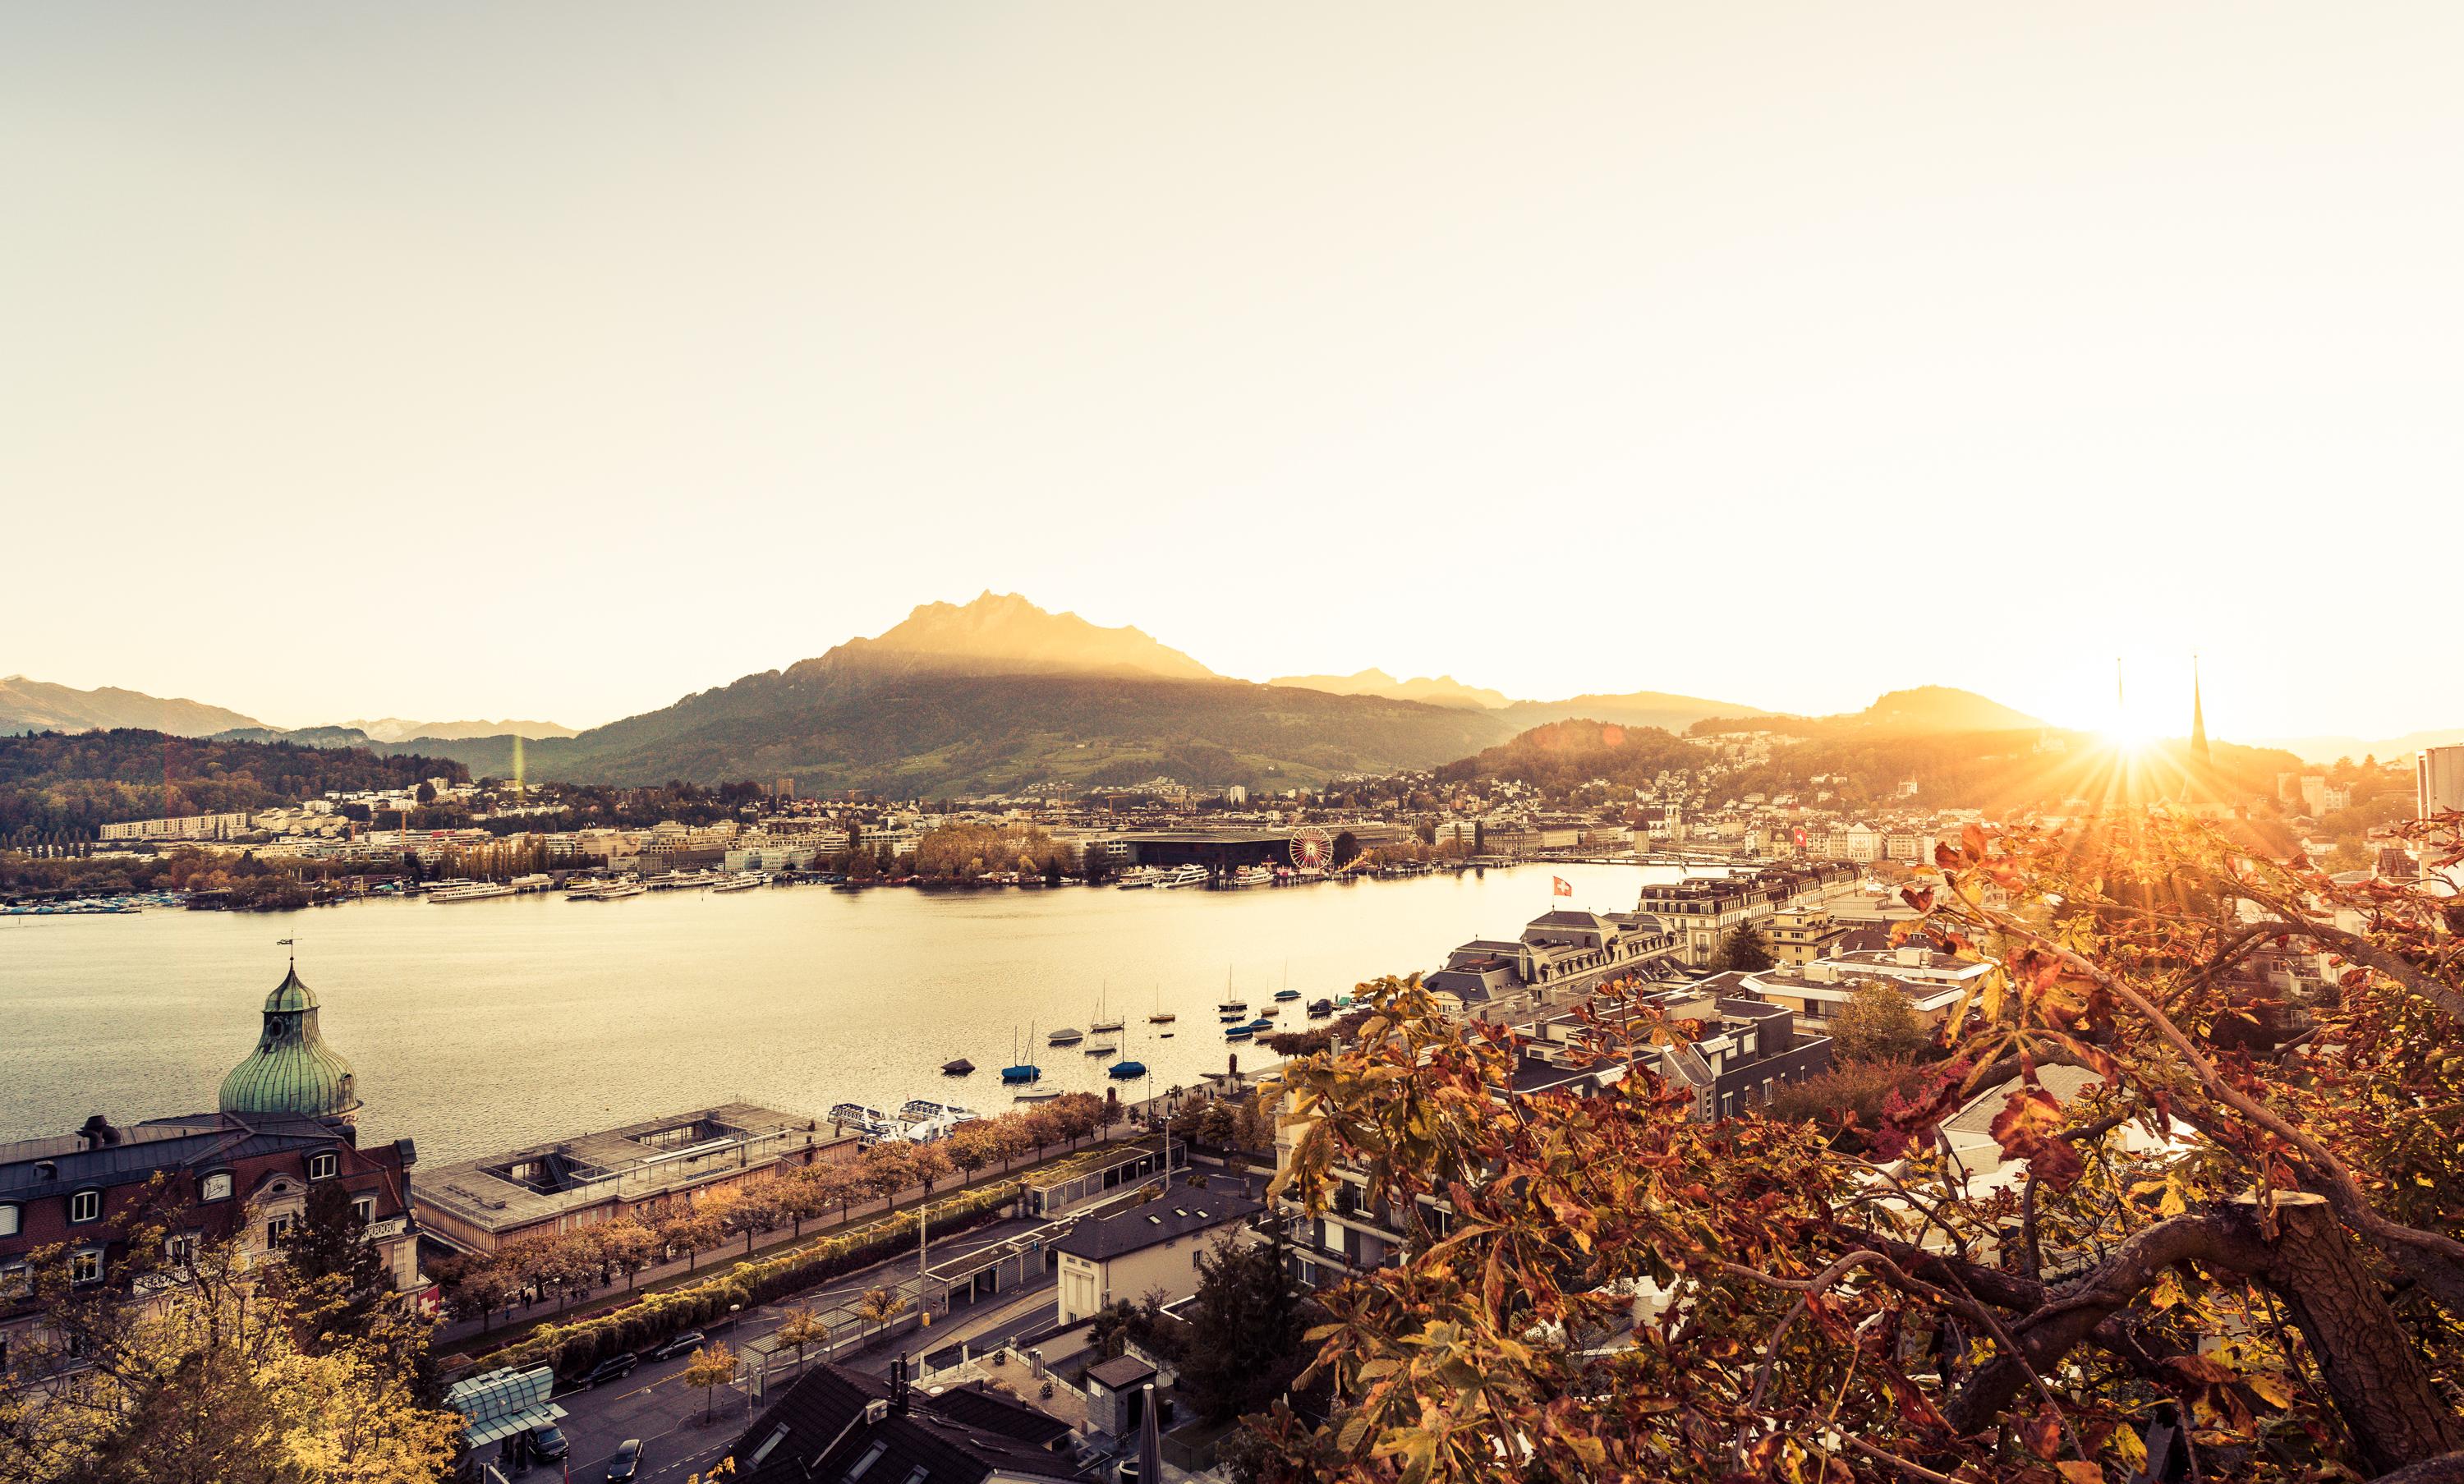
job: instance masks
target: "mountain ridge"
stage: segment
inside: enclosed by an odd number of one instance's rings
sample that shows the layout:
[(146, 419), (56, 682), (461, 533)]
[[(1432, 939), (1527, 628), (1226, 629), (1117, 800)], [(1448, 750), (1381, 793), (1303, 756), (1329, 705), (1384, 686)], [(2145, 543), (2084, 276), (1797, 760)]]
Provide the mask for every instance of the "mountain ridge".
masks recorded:
[(202, 736), (236, 728), (254, 728), (263, 725), (249, 715), (184, 697), (165, 698), (111, 686), (84, 690), (18, 674), (0, 678), (0, 732), (108, 731), (122, 728), (158, 731), (170, 735)]

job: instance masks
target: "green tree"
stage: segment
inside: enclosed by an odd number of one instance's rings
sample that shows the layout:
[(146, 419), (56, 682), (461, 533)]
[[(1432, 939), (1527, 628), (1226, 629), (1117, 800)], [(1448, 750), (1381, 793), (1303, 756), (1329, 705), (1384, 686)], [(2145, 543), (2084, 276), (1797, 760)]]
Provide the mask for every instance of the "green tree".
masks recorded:
[(1836, 1058), (1849, 1061), (1893, 1061), (1913, 1058), (1929, 1044), (1930, 1037), (1903, 990), (1889, 982), (1871, 980), (1860, 983), (1828, 1021), (1826, 1029), (1834, 1041)]
[(1309, 1362), (1303, 1339), (1309, 1326), (1299, 1287), (1291, 1273), (1291, 1253), (1279, 1225), (1270, 1225), (1263, 1240), (1220, 1239), (1211, 1251), (1198, 1254), (1199, 1286), (1187, 1315), (1189, 1330), (1179, 1365), (1180, 1388), (1203, 1414), (1220, 1422), (1258, 1408), (1291, 1386)]
[(1758, 931), (1749, 924), (1740, 924), (1723, 939), (1715, 954), (1711, 967), (1718, 971), (1756, 971), (1771, 969), (1773, 962)]
[(330, 1179), (311, 1186), (302, 1217), (282, 1247), (283, 1265), (300, 1298), (321, 1293), (331, 1304), (335, 1322), (355, 1329), (363, 1325), (371, 1310), (391, 1291), (392, 1283), (379, 1247), (367, 1239), (366, 1229), (347, 1187)]

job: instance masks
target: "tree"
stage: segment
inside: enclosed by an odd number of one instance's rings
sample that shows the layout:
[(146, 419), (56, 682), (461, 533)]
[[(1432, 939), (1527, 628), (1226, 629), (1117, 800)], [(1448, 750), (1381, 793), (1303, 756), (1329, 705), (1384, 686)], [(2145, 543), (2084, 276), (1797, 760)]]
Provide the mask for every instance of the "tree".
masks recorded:
[(1005, 1140), (997, 1120), (976, 1120), (957, 1125), (946, 1142), (946, 1152), (953, 1166), (968, 1180), (1003, 1153)]
[(828, 1322), (807, 1306), (797, 1306), (788, 1311), (783, 1320), (774, 1333), (775, 1341), (795, 1346), (800, 1372), (807, 1345), (815, 1343), (825, 1343), (829, 1338)]
[(871, 1194), (869, 1173), (855, 1161), (844, 1158), (834, 1158), (813, 1168), (811, 1178), (818, 1196), (825, 1204), (838, 1206), (843, 1223), (847, 1219), (851, 1204)]
[[(2305, 859), (2271, 856), (2250, 825), (2111, 805), (2079, 825), (1966, 829), (1905, 897), (1952, 955), (1986, 965), (1945, 1030), (1954, 1057), (1884, 1103), (1871, 1162), (1776, 1117), (1694, 1122), (1688, 1094), (1640, 1075), (1586, 1093), (1504, 1099), (1511, 1045), (1455, 1027), (1415, 979), (1372, 986), (1378, 1014), (1353, 1046), (1284, 1068), (1291, 1156), (1277, 1188), (1312, 1213), (1326, 1206), (1337, 1159), (1365, 1181), (1372, 1205), (1447, 1200), (1452, 1230), (1416, 1233), (1396, 1263), (1330, 1290), (1312, 1372), (1334, 1386), (1336, 1428), (1278, 1411), (1261, 1424), (1281, 1477), (1402, 1472), (1432, 1481), (1574, 1477), (2084, 1480), (2175, 1469), (2145, 1454), (2151, 1418), (2177, 1415), (2202, 1477), (2455, 1479), (2464, 1469), (2455, 1316), (2464, 1313), (2464, 1152), (2452, 1134), (2464, 1091), (2464, 974), (2455, 901), (2394, 883), (2339, 884)], [(1987, 1115), (2005, 1172), (1983, 1182), (1940, 1155), (1943, 1122), (1971, 1104)], [(2301, 947), (2336, 956), (2330, 991), (2288, 1005), (2250, 959)], [(1602, 1056), (1664, 1031), (1632, 999), (1586, 1028)], [(2051, 1062), (2089, 1074), (2066, 1100), (2038, 1074)]]
[(635, 1275), (657, 1256), (661, 1244), (658, 1235), (637, 1219), (629, 1215), (585, 1229), (602, 1263), (603, 1282), (610, 1282), (621, 1277), (629, 1290)]
[(876, 1339), (889, 1321), (909, 1309), (910, 1300), (894, 1289), (885, 1286), (877, 1286), (866, 1290), (859, 1298), (854, 1306), (859, 1316), (875, 1326)]
[(1331, 866), (1336, 870), (1340, 870), (1353, 862), (1362, 853), (1362, 847), (1355, 834), (1348, 829), (1339, 831), (1331, 841)]
[(268, 1282), (236, 1243), (218, 1240), (187, 1252), (175, 1267), (165, 1255), (165, 1234), (187, 1226), (192, 1214), (149, 1205), (83, 1238), (109, 1242), (121, 1257), (105, 1282), (77, 1284), (61, 1246), (33, 1252), (20, 1305), (36, 1322), (12, 1329), (9, 1368), (0, 1371), (0, 1476), (17, 1484), (167, 1484), (228, 1480), (237, 1484), (362, 1483), (440, 1477), (455, 1452), (462, 1420), (421, 1403), (417, 1377), (429, 1323), (403, 1305), (376, 1304), (352, 1331), (336, 1325), (330, 1299), (344, 1275)]
[(1756, 971), (1771, 969), (1774, 964), (1758, 931), (1749, 924), (1740, 924), (1722, 939), (1711, 967), (1719, 971)]
[(887, 1210), (894, 1211), (896, 1193), (919, 1182), (915, 1146), (901, 1141), (884, 1141), (865, 1149), (862, 1158), (862, 1166), (871, 1193), (887, 1199)]
[(1929, 1045), (1931, 1038), (1920, 1020), (1904, 991), (1892, 983), (1871, 980), (1860, 983), (1829, 1020), (1826, 1028), (1835, 1044), (1835, 1056), (1843, 1060), (1867, 1061), (1903, 1060), (1913, 1058)]
[(366, 1238), (365, 1224), (359, 1215), (349, 1189), (335, 1180), (311, 1186), (302, 1217), (282, 1248), (283, 1269), (291, 1277), (297, 1297), (308, 1301), (316, 1294), (332, 1303), (331, 1322), (353, 1329), (363, 1323), (371, 1310), (392, 1288), (391, 1275), (386, 1271), (381, 1251)]
[(706, 1400), (705, 1425), (713, 1419), (715, 1401), (715, 1386), (733, 1381), (737, 1364), (735, 1353), (724, 1342), (715, 1342), (705, 1347), (697, 1347), (692, 1354), (682, 1372), (682, 1380), (687, 1386), (704, 1389)]
[(1265, 1240), (1219, 1239), (1211, 1251), (1198, 1254), (1199, 1286), (1187, 1315), (1189, 1331), (1179, 1364), (1180, 1388), (1203, 1414), (1220, 1421), (1255, 1409), (1290, 1386), (1309, 1362), (1302, 1341), (1308, 1325), (1298, 1286), (1291, 1274), (1290, 1251), (1279, 1225), (1269, 1225)]
[(928, 1195), (932, 1192), (938, 1180), (953, 1172), (955, 1168), (951, 1154), (937, 1142), (912, 1146), (914, 1174), (921, 1179)]

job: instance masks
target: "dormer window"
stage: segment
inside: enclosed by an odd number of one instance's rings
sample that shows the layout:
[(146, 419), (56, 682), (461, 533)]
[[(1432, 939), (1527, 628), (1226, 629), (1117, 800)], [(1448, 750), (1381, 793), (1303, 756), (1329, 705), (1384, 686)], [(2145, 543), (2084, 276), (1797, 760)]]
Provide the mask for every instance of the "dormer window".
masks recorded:
[(333, 1178), (338, 1171), (338, 1156), (330, 1151), (309, 1155), (307, 1163), (307, 1177), (313, 1181)]
[(73, 1224), (88, 1223), (99, 1220), (102, 1212), (102, 1192), (98, 1189), (86, 1189), (74, 1192), (69, 1199), (68, 1219)]
[(231, 1196), (233, 1186), (233, 1176), (228, 1171), (216, 1171), (204, 1175), (200, 1182), (200, 1200), (209, 1202), (227, 1200)]

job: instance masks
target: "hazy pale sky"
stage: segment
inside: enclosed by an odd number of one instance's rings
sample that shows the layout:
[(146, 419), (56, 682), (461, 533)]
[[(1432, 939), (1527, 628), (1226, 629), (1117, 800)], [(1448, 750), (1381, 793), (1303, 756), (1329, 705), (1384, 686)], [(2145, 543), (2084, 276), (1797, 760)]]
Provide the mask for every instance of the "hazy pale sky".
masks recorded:
[(2116, 653), (2176, 731), (2191, 649), (2204, 652), (2211, 726), (2226, 736), (2464, 725), (2456, 581), (2464, 242), (2464, 11), (2451, 5), (1692, 6), (623, 5), (7, 5), (0, 21), (0, 673), (194, 696), (291, 725), (382, 713), (605, 721), (888, 627), (917, 602), (1000, 589), (1150, 632), (1229, 674), (1440, 669), (1525, 697), (1648, 687), (1820, 712), (1930, 680), (2085, 726), (2109, 713)]

